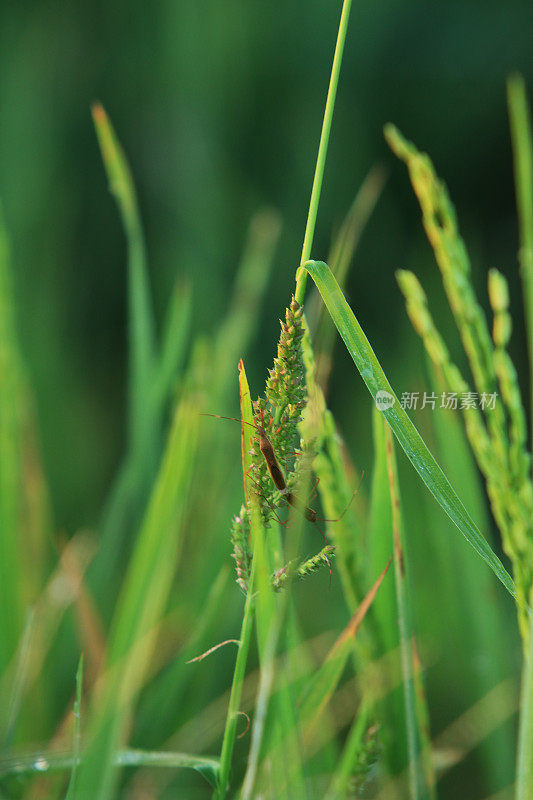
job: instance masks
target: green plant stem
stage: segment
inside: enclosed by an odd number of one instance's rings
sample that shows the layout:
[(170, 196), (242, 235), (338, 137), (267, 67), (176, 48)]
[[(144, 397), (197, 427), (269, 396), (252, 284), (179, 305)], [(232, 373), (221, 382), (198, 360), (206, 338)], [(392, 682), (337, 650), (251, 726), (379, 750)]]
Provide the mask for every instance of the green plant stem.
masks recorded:
[(367, 694), (363, 698), (351, 728), (341, 757), (337, 768), (333, 776), (324, 800), (336, 800), (341, 797), (347, 796), (351, 780), (357, 764), (357, 758), (362, 749), (364, 738), (369, 722), (374, 703), (373, 699)]
[(231, 764), (236, 734), (236, 729), (247, 660), (250, 645), (255, 609), (255, 576), (257, 557), (255, 550), (253, 559), (241, 630), (239, 649), (237, 654), (227, 714), (220, 761), (219, 786), (215, 796), (220, 800), (226, 797)]
[(533, 614), (530, 610), (529, 617), (530, 634), (528, 648), (525, 653), (522, 677), (522, 687), (520, 705), (516, 783), (516, 800), (532, 800), (533, 796), (533, 629)]
[(66, 800), (74, 800), (75, 796), (76, 780), (81, 748), (81, 710), (83, 679), (84, 657), (82, 652), (80, 658), (76, 675), (76, 694), (74, 706), (75, 724), (73, 750), (73, 761), (70, 779), (67, 791)]
[[(264, 532), (257, 497), (252, 490), (252, 480), (249, 474), (251, 458), (248, 430), (242, 425), (242, 445), (244, 488), (246, 499), (250, 509), (251, 539), (253, 550), (253, 557), (241, 629), (240, 642), (236, 660), (225, 725), (220, 762), (220, 769), (215, 796), (216, 800), (224, 800), (227, 794), (236, 734), (237, 714), (240, 704), (256, 608), (255, 596), (258, 588), (261, 589), (261, 574), (256, 581), (256, 576), (262, 565)], [(239, 364), (239, 385), (242, 419), (249, 427), (253, 421), (253, 412), (250, 399), (250, 392), (242, 360)]]
[[(344, 0), (341, 15), (328, 91), (314, 176), (310, 202), (301, 258), (301, 266), (310, 259), (325, 165), (337, 90), (351, 5), (351, 0)], [(295, 296), (298, 303), (302, 304), (305, 293), (307, 274), (305, 270), (298, 270), (297, 276)]]
[(533, 435), (533, 144), (525, 84), (523, 77), (517, 74), (510, 77), (507, 86), (508, 105), (513, 149), (520, 246), (519, 259), (523, 284), (528, 347), (530, 363), (530, 395), (532, 435)]

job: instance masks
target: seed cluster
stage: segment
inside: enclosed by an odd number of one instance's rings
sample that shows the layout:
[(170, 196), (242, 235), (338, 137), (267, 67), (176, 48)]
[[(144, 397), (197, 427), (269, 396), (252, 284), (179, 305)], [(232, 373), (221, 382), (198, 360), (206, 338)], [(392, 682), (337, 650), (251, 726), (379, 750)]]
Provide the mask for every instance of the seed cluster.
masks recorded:
[[(302, 340), (304, 333), (302, 309), (293, 296), (290, 306), (286, 309), (284, 322), (280, 320), (281, 330), (276, 359), (267, 379), (265, 397), (260, 398), (253, 404), (255, 425), (263, 430), (271, 443), (289, 488), (293, 486), (304, 465), (308, 468), (309, 464), (308, 448), (302, 447), (304, 454), (297, 452), (297, 447), (300, 442), (298, 427), (302, 413), (307, 403), (307, 393), (302, 350)], [(253, 466), (251, 475), (255, 491), (259, 499), (263, 521), (266, 526), (276, 513), (276, 508), (285, 503), (283, 496), (274, 485), (260, 447), (259, 435), (252, 438), (252, 456)], [(251, 565), (249, 538), (250, 523), (248, 510), (243, 506), (233, 521), (231, 535), (238, 584), (246, 592)]]
[(250, 525), (248, 508), (242, 504), (239, 515), (235, 515), (233, 519), (231, 531), (231, 539), (233, 546), (233, 552), (232, 556), (235, 562), (235, 567), (237, 576), (236, 581), (244, 593), (246, 594), (248, 587), (248, 580), (251, 568), (251, 555), (249, 541)]
[(292, 574), (297, 578), (302, 579), (315, 572), (324, 566), (330, 567), (330, 563), (329, 558), (333, 556), (336, 548), (332, 545), (327, 545), (317, 554), (311, 558), (304, 561), (297, 565), (292, 562), (290, 562), (273, 574), (272, 581), (273, 588), (277, 591), (281, 590), (285, 585)]
[[(300, 441), (298, 427), (303, 410), (307, 403), (307, 395), (302, 350), (302, 340), (304, 333), (302, 314), (302, 309), (293, 296), (290, 306), (286, 309), (285, 322), (280, 321), (281, 331), (277, 356), (266, 383), (266, 398), (259, 398), (254, 404), (254, 415), (256, 424), (262, 427), (271, 442), (289, 487), (292, 486), (293, 476), (298, 472), (299, 456), (295, 451)], [(254, 438), (252, 451), (253, 459), (253, 475), (260, 502), (264, 523), (268, 524), (278, 506), (283, 502), (283, 498), (273, 485), (264, 459), (259, 447), (259, 440)]]

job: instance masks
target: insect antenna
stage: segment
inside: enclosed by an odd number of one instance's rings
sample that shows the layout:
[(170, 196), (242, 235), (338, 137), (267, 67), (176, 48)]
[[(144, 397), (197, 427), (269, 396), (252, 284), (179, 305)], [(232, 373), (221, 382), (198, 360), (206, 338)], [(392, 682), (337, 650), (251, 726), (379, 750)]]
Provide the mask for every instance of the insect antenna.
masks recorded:
[(363, 469), (361, 477), (351, 497), (349, 502), (340, 516), (336, 519), (316, 518), (311, 521), (316, 522), (337, 522), (341, 521), (351, 505), (360, 488), (365, 474)]
[(219, 415), (203, 412), (199, 412), (199, 416), (206, 416), (215, 418), (219, 419), (223, 419), (237, 422), (241, 424), (249, 425), (250, 426), (257, 430), (257, 428), (255, 424), (247, 422), (241, 419), (227, 416)]

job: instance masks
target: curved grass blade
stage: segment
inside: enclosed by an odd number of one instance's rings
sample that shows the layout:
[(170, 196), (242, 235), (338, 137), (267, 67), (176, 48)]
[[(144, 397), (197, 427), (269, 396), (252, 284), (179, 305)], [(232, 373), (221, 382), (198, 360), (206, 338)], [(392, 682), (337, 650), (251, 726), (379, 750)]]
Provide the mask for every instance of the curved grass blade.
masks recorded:
[[(156, 767), (168, 769), (189, 768), (196, 770), (213, 786), (215, 786), (220, 762), (214, 757), (193, 755), (179, 752), (149, 751), (134, 749), (127, 749), (118, 752), (114, 755), (113, 762), (114, 767)], [(56, 772), (74, 768), (75, 755), (68, 753), (49, 753), (40, 751), (36, 753), (20, 755), (9, 755), (0, 759), (0, 776), (15, 775), (30, 775)]]
[(494, 553), (480, 532), (395, 395), (371, 346), (328, 266), (324, 262), (308, 261), (303, 266), (310, 274), (318, 288), (341, 336), (361, 376), (374, 399), (380, 392), (379, 399), (391, 405), (381, 410), (407, 456), (431, 493), (477, 553), (482, 557), (512, 596), (516, 598), (516, 591), (512, 579), (499, 559)]
[(127, 239), (129, 283), (128, 289), (130, 337), (130, 432), (132, 443), (145, 441), (151, 435), (149, 431), (151, 416), (146, 402), (150, 391), (155, 352), (155, 329), (149, 287), (144, 239), (133, 181), (127, 160), (105, 111), (101, 105), (95, 104), (92, 109), (94, 123), (111, 192), (117, 201)]

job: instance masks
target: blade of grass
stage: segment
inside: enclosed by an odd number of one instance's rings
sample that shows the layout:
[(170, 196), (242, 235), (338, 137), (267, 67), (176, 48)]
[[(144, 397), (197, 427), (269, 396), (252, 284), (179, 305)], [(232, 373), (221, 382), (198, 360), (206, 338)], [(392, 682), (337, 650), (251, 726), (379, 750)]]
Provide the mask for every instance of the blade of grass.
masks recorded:
[(77, 774), (80, 757), (81, 747), (81, 707), (83, 680), (83, 653), (80, 658), (76, 674), (76, 695), (74, 705), (75, 727), (74, 732), (73, 755), (73, 760), (70, 779), (65, 800), (74, 800)]
[(403, 523), (396, 463), (392, 434), (389, 426), (385, 424), (385, 444), (392, 512), (396, 596), (397, 604), (403, 679), (404, 701), (407, 736), (410, 791), (412, 798), (435, 798), (435, 780), (431, 760), (431, 746), (425, 723), (428, 717), (425, 698), (416, 692), (414, 654), (414, 643), (411, 619), (412, 615), (409, 601), (406, 570), (407, 563), (405, 558)]
[(530, 368), (530, 401), (532, 418), (531, 431), (533, 435), (533, 139), (525, 83), (522, 75), (516, 74), (508, 78), (507, 87), (508, 110), (510, 122), (513, 151), (516, 194), (519, 226), (519, 239), (520, 243), (519, 258), (523, 287)]
[(127, 239), (128, 251), (128, 293), (130, 336), (130, 434), (131, 447), (150, 447), (151, 457), (155, 458), (153, 439), (154, 433), (148, 401), (153, 374), (155, 351), (155, 331), (149, 286), (144, 239), (133, 181), (127, 161), (111, 124), (102, 106), (96, 103), (92, 109), (94, 123), (111, 191), (117, 201)]
[(474, 523), (395, 395), (371, 346), (331, 272), (324, 262), (309, 261), (302, 267), (310, 273), (318, 288), (342, 338), (360, 374), (374, 399), (378, 392), (384, 392), (384, 397), (393, 403), (382, 412), (407, 456), (430, 491), (473, 548), (486, 562), (514, 598), (516, 593), (513, 581)]
[(177, 281), (173, 290), (166, 316), (159, 359), (156, 365), (153, 390), (155, 397), (154, 403), (158, 414), (162, 413), (170, 391), (180, 372), (189, 336), (192, 310), (192, 292), (191, 285), (187, 282)]
[[(317, 158), (304, 239), (300, 263), (302, 265), (311, 257), (311, 253), (323, 177), (339, 78), (351, 6), (351, 0), (344, 0), (341, 15), (326, 102)], [(296, 300), (302, 305), (304, 300), (307, 274), (304, 270), (298, 270), (295, 294)]]
[[(332, 244), (328, 261), (340, 286), (344, 289), (350, 267), (352, 265), (359, 241), (369, 219), (381, 195), (387, 177), (386, 170), (380, 165), (376, 165), (367, 174)], [(313, 329), (312, 321), (317, 320), (314, 342), (316, 352), (317, 370), (317, 382), (325, 391), (328, 382), (332, 361), (332, 354), (335, 338), (335, 328), (320, 301), (319, 293), (314, 292), (309, 309), (306, 303), (306, 315)]]
[(33, 640), (35, 633), (36, 614), (34, 609), (30, 609), (27, 613), (23, 632), (15, 654), (12, 659), (12, 663), (1, 673), (0, 684), (0, 697), (2, 701), (0, 705), (0, 742), (3, 750), (10, 744), (18, 719), (28, 678)]
[(348, 791), (354, 775), (357, 771), (357, 762), (363, 747), (363, 740), (369, 724), (370, 714), (374, 703), (367, 697), (363, 699), (349, 733), (342, 753), (325, 796), (325, 800), (337, 800), (348, 796)]
[[(373, 657), (381, 662), (385, 671), (380, 678), (384, 684), (393, 685), (394, 677), (390, 670), (397, 670), (401, 683), (387, 692), (377, 705), (375, 717), (381, 721), (380, 738), (385, 771), (389, 774), (395, 774), (404, 769), (408, 760), (403, 675), (401, 667), (401, 652), (398, 619), (398, 611), (395, 581), (387, 581), (382, 587), (372, 606)], [(367, 548), (368, 557), (367, 575), (374, 574), (393, 549), (394, 540), (391, 501), (385, 435), (386, 424), (378, 409), (372, 407), (373, 431), (373, 466), (370, 519), (370, 532)], [(393, 665), (381, 656), (394, 651), (400, 654), (399, 663)]]
[(223, 405), (226, 401), (228, 390), (232, 391), (231, 378), (233, 374), (233, 366), (255, 332), (262, 299), (270, 277), (281, 230), (281, 220), (278, 212), (269, 208), (262, 208), (251, 219), (242, 256), (232, 290), (232, 295), (227, 314), (216, 336), (214, 365), (216, 370), (213, 382), (217, 389), (214, 398)]
[[(127, 547), (127, 533), (140, 524), (156, 469), (161, 445), (162, 417), (156, 403), (162, 399), (157, 395), (163, 388), (161, 370), (166, 370), (169, 365), (160, 366), (158, 375), (155, 362), (155, 329), (148, 277), (144, 239), (133, 179), (124, 153), (104, 109), (98, 103), (92, 107), (92, 115), (110, 189), (116, 200), (126, 237), (128, 254), (129, 385), (128, 434), (127, 456), (120, 468), (107, 500), (100, 525), (102, 546), (91, 571), (91, 582), (95, 595), (102, 598), (102, 608), (109, 607), (108, 593), (115, 580), (115, 573)], [(178, 339), (166, 343), (164, 351), (165, 359), (180, 353)], [(171, 319), (175, 325), (179, 322), (174, 315)], [(172, 336), (179, 331), (171, 330)]]
[(528, 650), (525, 654), (522, 678), (522, 686), (520, 702), (517, 767), (516, 774), (516, 800), (531, 800), (533, 796), (533, 614), (530, 610), (529, 617), (530, 633)]
[[(206, 756), (197, 756), (179, 752), (150, 751), (135, 749), (125, 749), (114, 754), (113, 763), (116, 768), (129, 767), (135, 768), (142, 767), (152, 767), (168, 769), (191, 768), (201, 773), (211, 785), (215, 785), (219, 767), (219, 762), (217, 758)], [(0, 758), (0, 775), (29, 775), (68, 770), (74, 768), (75, 758), (74, 754), (66, 753), (51, 753), (39, 751), (31, 754), (11, 755)]]
[(77, 796), (82, 799), (105, 800), (111, 796), (118, 776), (114, 767), (114, 756), (126, 739), (129, 720), (136, 696), (142, 684), (154, 645), (158, 626), (167, 601), (182, 542), (187, 501), (197, 437), (198, 419), (198, 375), (206, 374), (205, 354), (199, 351), (190, 378), (176, 410), (160, 470), (135, 547), (115, 613), (109, 640), (107, 667), (103, 687), (94, 705), (89, 726), (89, 743), (86, 758), (80, 769)]
[(2, 588), (2, 602), (5, 610), (0, 619), (0, 675), (5, 670), (14, 654), (24, 626), (24, 605), (22, 593), (25, 581), (21, 546), (24, 540), (22, 525), (22, 463), (21, 412), (23, 407), (22, 386), (22, 366), (15, 335), (14, 306), (9, 269), (9, 249), (5, 227), (0, 216), (0, 453), (0, 584)]

